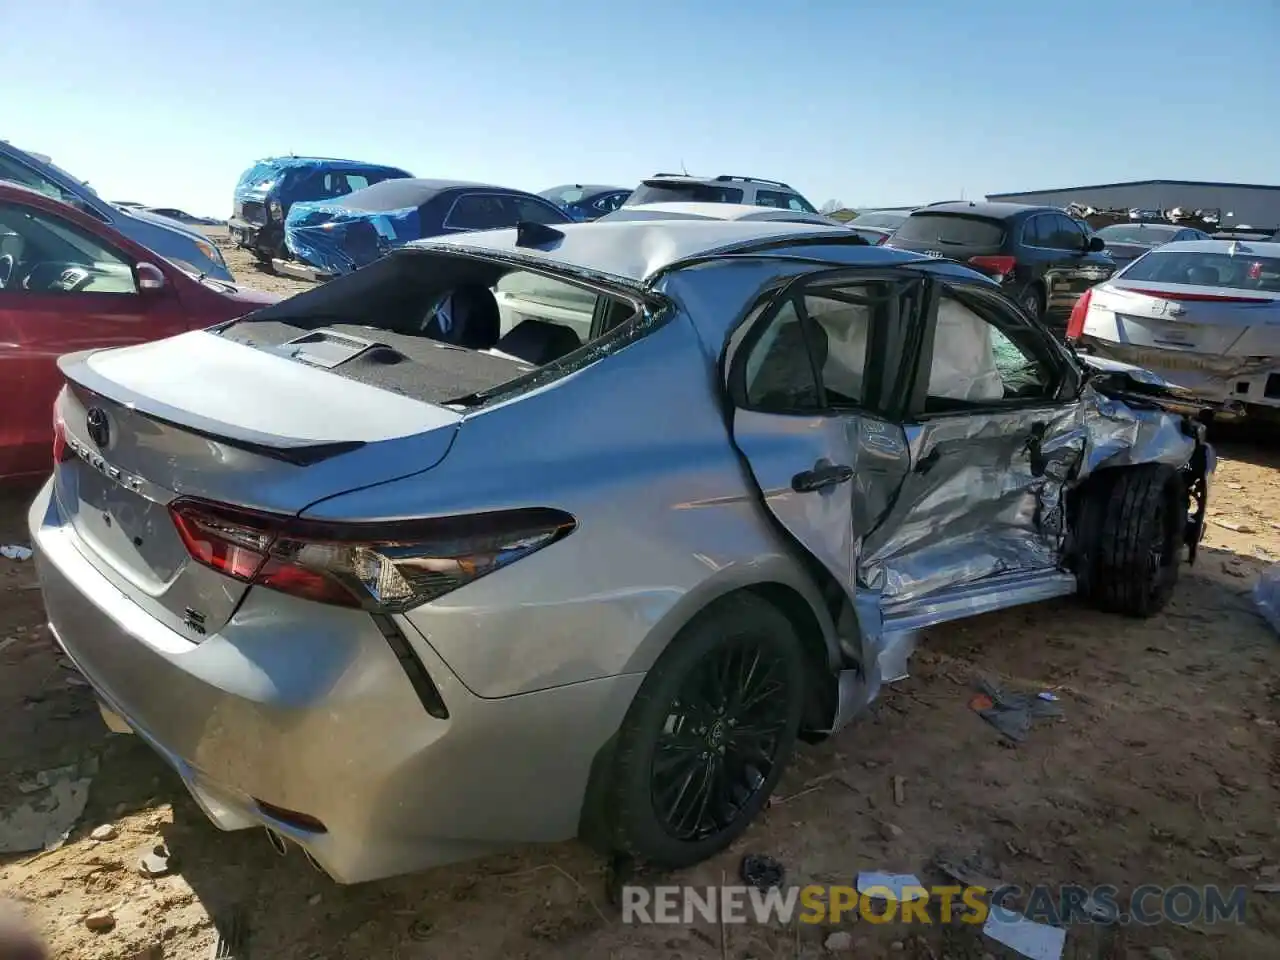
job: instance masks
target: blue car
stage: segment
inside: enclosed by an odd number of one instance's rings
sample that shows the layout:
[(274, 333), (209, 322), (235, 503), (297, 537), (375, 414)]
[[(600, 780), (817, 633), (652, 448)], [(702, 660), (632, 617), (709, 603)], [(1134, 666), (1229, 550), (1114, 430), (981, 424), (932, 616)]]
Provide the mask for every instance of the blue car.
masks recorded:
[(66, 203), (108, 224), (125, 236), (156, 254), (194, 274), (229, 282), (235, 281), (220, 252), (207, 236), (171, 219), (136, 207), (124, 208), (105, 201), (88, 185), (55, 165), (48, 157), (19, 149), (6, 141), (0, 140), (0, 180), (14, 182)]
[(541, 191), (539, 195), (555, 204), (562, 209), (575, 221), (590, 221), (615, 211), (620, 208), (632, 192), (631, 188), (601, 185), (579, 184), (568, 184)]
[(511, 188), (458, 181), (426, 179), (397, 179), (383, 182), (332, 201), (296, 202), (288, 214), (285, 233), (288, 249), (295, 259), (308, 263), (329, 275), (343, 275), (375, 261), (393, 249), (414, 240), (444, 234), (511, 227), (520, 222), (559, 224), (572, 222), (568, 214), (542, 197)]
[(399, 168), (352, 160), (290, 156), (260, 160), (240, 176), (235, 189), (232, 216), (228, 223), (232, 238), (238, 246), (250, 250), (263, 262), (286, 255), (285, 222), (294, 203), (302, 201), (328, 202), (387, 180), (411, 178), (411, 174)]

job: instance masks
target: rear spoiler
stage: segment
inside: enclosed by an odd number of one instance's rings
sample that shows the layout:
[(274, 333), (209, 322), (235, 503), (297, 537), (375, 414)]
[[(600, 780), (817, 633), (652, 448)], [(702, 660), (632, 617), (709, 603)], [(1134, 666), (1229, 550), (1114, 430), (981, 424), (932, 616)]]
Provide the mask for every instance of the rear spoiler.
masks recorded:
[(365, 441), (345, 441), (320, 443), (265, 434), (174, 408), (136, 393), (96, 373), (86, 362), (90, 356), (107, 348), (97, 348), (64, 355), (56, 361), (71, 390), (80, 394), (87, 407), (92, 405), (93, 397), (101, 397), (121, 405), (149, 419), (225, 445), (300, 466), (308, 466), (365, 446)]

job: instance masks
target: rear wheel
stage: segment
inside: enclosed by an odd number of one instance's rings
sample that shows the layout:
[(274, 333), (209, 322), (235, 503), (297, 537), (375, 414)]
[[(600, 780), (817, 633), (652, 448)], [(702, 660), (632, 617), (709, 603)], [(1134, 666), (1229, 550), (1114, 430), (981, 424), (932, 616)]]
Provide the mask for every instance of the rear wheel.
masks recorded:
[(1171, 466), (1149, 464), (1107, 472), (1095, 479), (1082, 506), (1079, 523), (1081, 544), (1080, 571), (1081, 592), (1086, 598), (1104, 610), (1137, 617), (1151, 617), (1166, 606), (1176, 586), (1181, 565), (1188, 514), (1187, 493), (1182, 478)]
[(677, 868), (696, 863), (724, 849), (746, 829), (768, 798), (793, 750), (804, 703), (806, 666), (800, 642), (788, 618), (760, 597), (740, 595), (722, 600), (685, 628), (649, 672), (621, 727), (606, 804), (615, 849), (655, 866)]

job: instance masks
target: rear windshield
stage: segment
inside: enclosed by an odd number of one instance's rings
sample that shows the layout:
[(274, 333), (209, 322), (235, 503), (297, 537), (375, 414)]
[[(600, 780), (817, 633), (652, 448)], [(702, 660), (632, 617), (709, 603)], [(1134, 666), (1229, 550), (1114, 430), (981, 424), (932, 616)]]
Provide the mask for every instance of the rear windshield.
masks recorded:
[(936, 213), (910, 215), (895, 233), (895, 240), (935, 243), (944, 246), (999, 246), (1004, 238), (1004, 225), (1000, 222), (967, 215)]
[(900, 214), (878, 213), (869, 213), (857, 217), (850, 221), (851, 225), (858, 227), (868, 227), (886, 229), (895, 229), (904, 222), (907, 216)]
[(1224, 253), (1156, 249), (1137, 260), (1121, 274), (1124, 280), (1157, 283), (1182, 284), (1274, 293), (1280, 293), (1280, 258), (1260, 257), (1242, 251), (1232, 255)]
[(744, 194), (741, 189), (717, 185), (694, 183), (664, 182), (659, 185), (641, 184), (631, 195), (624, 205), (631, 206), (644, 204), (670, 202), (689, 202), (742, 203)]
[(1148, 244), (1157, 244), (1167, 242), (1179, 231), (1175, 228), (1167, 230), (1153, 227), (1126, 225), (1113, 225), (1097, 231), (1097, 235), (1105, 241), (1110, 242)]

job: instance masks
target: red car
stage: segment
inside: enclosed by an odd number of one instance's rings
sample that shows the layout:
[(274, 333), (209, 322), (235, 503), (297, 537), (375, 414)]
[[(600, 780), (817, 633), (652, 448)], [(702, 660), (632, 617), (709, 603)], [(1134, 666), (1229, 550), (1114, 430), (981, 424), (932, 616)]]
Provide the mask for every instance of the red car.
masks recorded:
[(60, 355), (93, 347), (113, 347), (153, 340), (223, 322), (277, 301), (278, 297), (191, 275), (132, 241), (88, 213), (24, 187), (0, 182), (0, 481), (48, 473), (52, 438), (51, 407), (63, 380), (55, 362)]

